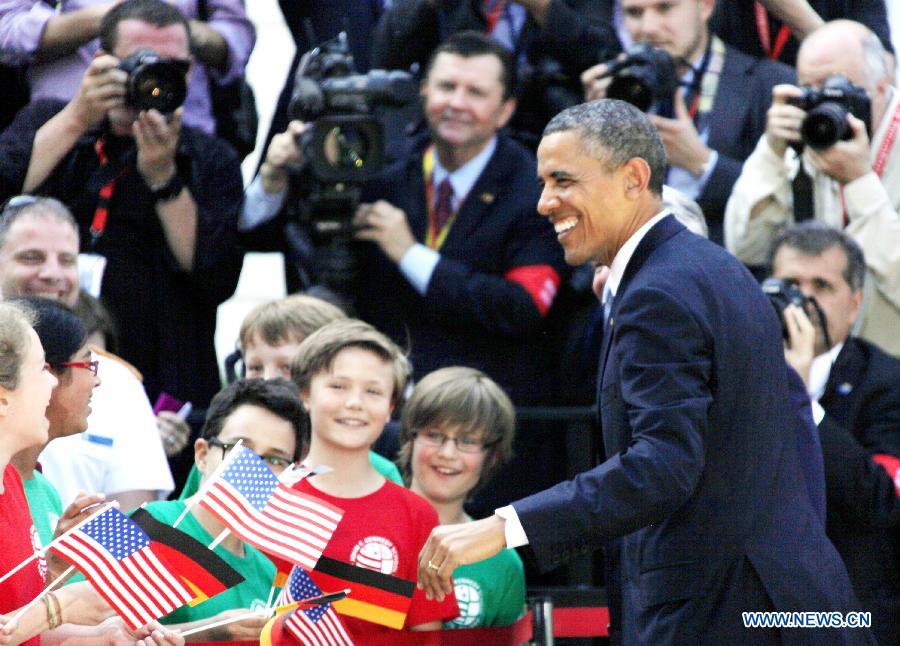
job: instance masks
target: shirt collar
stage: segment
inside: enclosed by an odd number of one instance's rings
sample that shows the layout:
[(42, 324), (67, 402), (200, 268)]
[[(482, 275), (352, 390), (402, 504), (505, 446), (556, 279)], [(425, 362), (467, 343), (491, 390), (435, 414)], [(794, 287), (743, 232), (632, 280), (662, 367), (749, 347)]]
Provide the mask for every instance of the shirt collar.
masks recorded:
[(628, 239), (616, 255), (610, 267), (610, 273), (606, 285), (607, 290), (614, 296), (616, 295), (625, 270), (634, 252), (643, 238), (655, 224), (670, 213), (664, 209), (649, 220)]
[(830, 376), (830, 371), (834, 363), (844, 344), (843, 340), (826, 352), (814, 358), (810, 367), (808, 392), (812, 400), (817, 401), (824, 395), (825, 388)]
[(448, 171), (441, 163), (439, 156), (435, 150), (432, 180), (435, 187), (448, 177), (454, 192), (454, 202), (461, 201), (467, 195), (483, 172), (494, 152), (497, 144), (497, 138), (495, 135), (478, 154), (459, 168), (452, 172)]

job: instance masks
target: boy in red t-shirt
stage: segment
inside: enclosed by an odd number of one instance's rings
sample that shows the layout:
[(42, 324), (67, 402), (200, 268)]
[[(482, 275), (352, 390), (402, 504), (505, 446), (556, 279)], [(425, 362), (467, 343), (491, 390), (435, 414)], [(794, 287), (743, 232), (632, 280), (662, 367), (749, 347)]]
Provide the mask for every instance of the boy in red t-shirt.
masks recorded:
[[(310, 416), (309, 450), (304, 461), (308, 465), (327, 465), (334, 470), (302, 481), (295, 487), (345, 510), (345, 514), (323, 554), (328, 557), (416, 582), (418, 555), (432, 528), (438, 524), (437, 514), (423, 498), (387, 480), (374, 469), (369, 460), (369, 449), (379, 436), (401, 396), (409, 374), (409, 363), (396, 345), (370, 325), (356, 320), (331, 322), (303, 341), (292, 363), (291, 376), (300, 389), (304, 405)], [(456, 599), (450, 596), (442, 602), (426, 600), (423, 591), (416, 589), (405, 624), (407, 630), (439, 630), (444, 622), (458, 615)], [(360, 643), (389, 643), (391, 630), (382, 626), (345, 616), (340, 617), (353, 639)]]

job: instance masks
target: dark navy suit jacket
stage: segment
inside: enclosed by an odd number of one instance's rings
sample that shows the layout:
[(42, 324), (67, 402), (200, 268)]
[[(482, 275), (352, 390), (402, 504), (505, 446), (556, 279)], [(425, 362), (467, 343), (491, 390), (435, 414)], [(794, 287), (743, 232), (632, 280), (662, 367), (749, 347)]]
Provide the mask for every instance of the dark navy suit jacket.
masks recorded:
[(766, 127), (766, 115), (772, 99), (772, 87), (781, 83), (796, 83), (795, 71), (784, 64), (765, 59), (754, 58), (732, 47), (726, 47), (725, 60), (712, 110), (709, 116), (709, 132), (707, 145), (719, 153), (718, 161), (697, 201), (707, 219), (711, 239), (721, 245), (723, 238), (722, 225), (726, 204), (746, 158), (751, 154)]
[[(551, 352), (544, 330), (544, 319), (535, 301), (522, 285), (507, 278), (507, 274), (518, 267), (542, 265), (552, 267), (557, 275), (566, 276), (567, 270), (551, 224), (535, 212), (539, 196), (534, 155), (509, 138), (500, 134), (494, 154), (465, 199), (439, 252), (440, 258), (424, 296), (417, 293), (395, 265), (373, 243), (360, 243), (357, 248), (360, 264), (357, 303), (359, 315), (410, 349), (416, 379), (444, 365), (464, 365), (482, 370), (504, 387), (516, 404), (536, 404), (552, 397)], [(422, 167), (422, 150), (391, 166), (365, 189), (364, 200), (384, 199), (404, 211), (416, 240), (424, 242), (427, 223), (426, 195)]]
[(886, 454), (900, 457), (900, 362), (862, 339), (849, 336), (835, 361), (825, 391), (819, 402), (827, 413), (819, 425), (824, 457), (827, 492), (827, 533), (844, 560), (856, 593), (864, 609), (873, 612), (873, 630), (883, 646), (900, 644), (900, 498), (888, 473), (871, 459), (872, 454)]
[[(666, 217), (649, 231), (630, 260), (617, 294), (600, 358), (599, 409), (607, 461), (572, 480), (513, 504), (540, 565), (549, 568), (616, 538), (619, 551), (611, 556), (619, 563), (610, 594), (614, 623), (620, 620), (623, 644), (716, 644), (755, 643), (765, 637), (742, 627), (742, 610), (857, 610), (845, 569), (812, 506), (798, 456), (797, 415), (789, 393), (778, 320), (752, 276), (727, 251), (689, 232), (672, 217)], [(796, 643), (868, 643), (869, 632), (798, 630), (783, 637)]]

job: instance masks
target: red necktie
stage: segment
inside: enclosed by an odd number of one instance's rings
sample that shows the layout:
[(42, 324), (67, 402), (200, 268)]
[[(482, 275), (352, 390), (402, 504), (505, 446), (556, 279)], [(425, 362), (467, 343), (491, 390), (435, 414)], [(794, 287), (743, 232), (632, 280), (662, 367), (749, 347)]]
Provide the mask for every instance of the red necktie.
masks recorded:
[(435, 203), (434, 214), (434, 227), (436, 232), (440, 233), (450, 220), (453, 215), (453, 208), (452, 204), (453, 198), (453, 189), (448, 176), (438, 185), (438, 195)]

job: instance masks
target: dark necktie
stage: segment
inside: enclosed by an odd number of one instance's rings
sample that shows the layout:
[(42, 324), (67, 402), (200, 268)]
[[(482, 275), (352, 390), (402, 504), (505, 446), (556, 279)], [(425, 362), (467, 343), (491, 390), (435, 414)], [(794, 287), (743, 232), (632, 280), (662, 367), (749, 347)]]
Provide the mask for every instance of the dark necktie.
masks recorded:
[(448, 176), (438, 185), (438, 193), (434, 209), (434, 220), (435, 230), (438, 232), (442, 231), (453, 215), (453, 209), (452, 205), (453, 199), (453, 189)]

